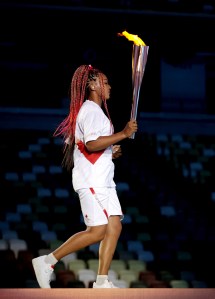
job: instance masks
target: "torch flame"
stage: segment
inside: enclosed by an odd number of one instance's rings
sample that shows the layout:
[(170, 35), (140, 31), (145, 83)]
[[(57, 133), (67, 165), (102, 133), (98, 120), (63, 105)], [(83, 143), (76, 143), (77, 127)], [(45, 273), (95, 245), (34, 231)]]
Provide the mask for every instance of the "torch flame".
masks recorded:
[(128, 31), (123, 31), (122, 33), (118, 33), (119, 36), (125, 36), (128, 40), (133, 41), (135, 45), (139, 46), (143, 46), (147, 45), (142, 41), (142, 39), (137, 36), (139, 35), (134, 35), (127, 32)]

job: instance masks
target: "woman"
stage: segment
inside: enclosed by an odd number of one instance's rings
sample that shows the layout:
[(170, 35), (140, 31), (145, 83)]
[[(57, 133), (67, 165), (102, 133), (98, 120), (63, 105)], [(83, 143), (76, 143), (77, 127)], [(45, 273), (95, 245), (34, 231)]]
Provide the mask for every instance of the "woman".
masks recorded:
[(32, 261), (37, 280), (41, 288), (50, 288), (50, 280), (53, 270), (54, 265), (62, 258), (67, 255), (95, 243), (100, 242), (99, 255), (99, 264), (97, 278), (93, 285), (93, 288), (114, 288), (113, 283), (108, 280), (108, 273), (111, 263), (122, 228), (121, 222), (123, 215), (118, 197), (116, 191), (116, 186), (114, 180), (114, 164), (112, 159), (121, 156), (121, 148), (117, 143), (129, 137), (137, 131), (137, 124), (135, 120), (130, 120), (126, 125), (122, 131), (115, 133), (113, 127), (109, 114), (106, 101), (110, 98), (110, 92), (111, 88), (108, 82), (108, 79), (104, 73), (90, 65), (81, 65), (75, 72), (72, 78), (71, 87), (71, 96), (70, 113), (62, 122), (57, 129), (54, 136), (63, 136), (65, 143), (63, 165), (69, 169), (72, 169), (72, 177), (74, 190), (78, 193), (83, 216), (86, 226), (86, 230), (77, 233), (72, 236), (64, 243), (50, 254), (34, 258)]

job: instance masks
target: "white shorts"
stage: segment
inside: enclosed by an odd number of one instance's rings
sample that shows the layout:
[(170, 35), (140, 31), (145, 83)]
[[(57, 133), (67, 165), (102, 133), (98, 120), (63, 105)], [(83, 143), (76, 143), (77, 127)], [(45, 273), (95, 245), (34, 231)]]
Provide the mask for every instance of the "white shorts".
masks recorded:
[(84, 188), (86, 189), (82, 189), (76, 190), (79, 196), (81, 208), (84, 220), (86, 226), (95, 226), (107, 224), (109, 216), (118, 215), (123, 219), (123, 215), (120, 203), (118, 198), (117, 193), (115, 188), (88, 188), (90, 189)]

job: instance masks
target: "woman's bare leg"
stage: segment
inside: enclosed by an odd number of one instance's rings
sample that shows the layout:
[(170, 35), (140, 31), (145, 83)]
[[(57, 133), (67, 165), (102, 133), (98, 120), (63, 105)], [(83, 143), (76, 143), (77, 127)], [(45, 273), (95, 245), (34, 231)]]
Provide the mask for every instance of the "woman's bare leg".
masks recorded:
[(106, 231), (105, 236), (101, 243), (100, 242), (99, 255), (99, 262), (98, 275), (108, 275), (108, 273), (110, 266), (117, 244), (122, 228), (122, 225), (119, 216), (110, 216)]
[(102, 225), (98, 226), (92, 227), (87, 227), (86, 231), (79, 232), (70, 237), (69, 239), (54, 251), (53, 252), (54, 257), (58, 260), (59, 260), (65, 256), (73, 252), (75, 252), (92, 244), (96, 243), (100, 241), (104, 238), (106, 230), (108, 226), (109, 225)]

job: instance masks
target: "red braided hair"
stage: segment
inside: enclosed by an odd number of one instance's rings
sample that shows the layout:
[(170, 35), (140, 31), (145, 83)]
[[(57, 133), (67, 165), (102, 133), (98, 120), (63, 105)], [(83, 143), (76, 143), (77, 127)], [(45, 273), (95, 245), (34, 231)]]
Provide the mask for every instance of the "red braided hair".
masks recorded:
[(82, 65), (77, 68), (73, 75), (71, 83), (70, 96), (70, 110), (69, 114), (60, 124), (55, 131), (53, 136), (63, 136), (65, 142), (64, 151), (64, 156), (62, 164), (69, 170), (70, 170), (73, 164), (73, 152), (75, 141), (75, 135), (76, 119), (79, 111), (84, 101), (88, 96), (89, 89), (88, 89), (90, 81), (94, 80), (98, 77), (100, 81), (101, 91), (101, 97), (103, 101), (106, 112), (111, 123), (112, 124), (110, 116), (108, 110), (106, 101), (104, 95), (104, 84), (102, 78), (103, 73), (98, 69), (94, 68), (90, 65)]

